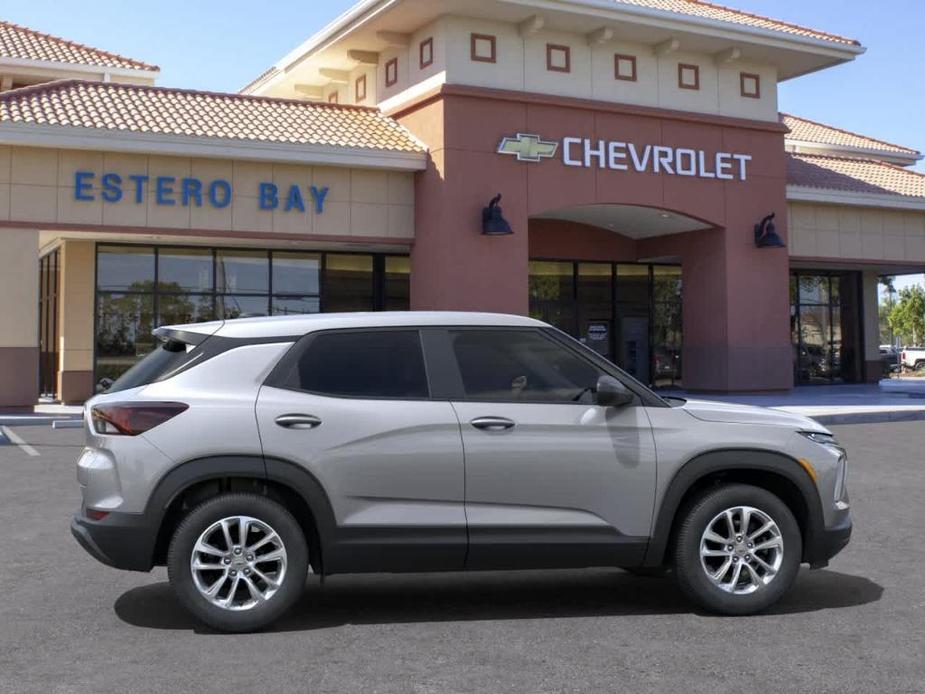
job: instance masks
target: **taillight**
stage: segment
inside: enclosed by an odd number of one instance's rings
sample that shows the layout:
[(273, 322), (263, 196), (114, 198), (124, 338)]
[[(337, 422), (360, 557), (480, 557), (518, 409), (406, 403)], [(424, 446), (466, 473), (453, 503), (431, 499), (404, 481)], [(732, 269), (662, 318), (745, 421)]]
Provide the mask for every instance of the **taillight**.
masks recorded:
[(169, 402), (140, 402), (138, 403), (128, 403), (106, 404), (94, 406), (91, 411), (94, 428), (97, 434), (106, 435), (115, 435), (136, 436), (160, 425), (187, 410), (189, 406), (183, 403)]

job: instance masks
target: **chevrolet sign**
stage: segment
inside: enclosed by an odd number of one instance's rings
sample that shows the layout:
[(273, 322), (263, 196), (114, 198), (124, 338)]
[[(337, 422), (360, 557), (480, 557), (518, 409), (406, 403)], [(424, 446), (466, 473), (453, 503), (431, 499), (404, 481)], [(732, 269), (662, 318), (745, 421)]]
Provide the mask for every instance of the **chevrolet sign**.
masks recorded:
[(503, 138), (498, 148), (498, 153), (516, 156), (517, 160), (523, 162), (539, 162), (543, 159), (554, 157), (558, 149), (558, 143), (546, 141), (535, 135), (518, 133), (514, 138), (507, 137)]
[(646, 144), (641, 146), (631, 142), (599, 140), (576, 137), (564, 137), (561, 143), (554, 141), (544, 141), (541, 136), (519, 133), (514, 137), (503, 137), (497, 151), (501, 154), (516, 156), (518, 161), (535, 163), (554, 157), (561, 148), (562, 163), (569, 167), (593, 168), (661, 174), (724, 180), (747, 180), (747, 166), (753, 157), (747, 154), (723, 152), (709, 152), (697, 149)]

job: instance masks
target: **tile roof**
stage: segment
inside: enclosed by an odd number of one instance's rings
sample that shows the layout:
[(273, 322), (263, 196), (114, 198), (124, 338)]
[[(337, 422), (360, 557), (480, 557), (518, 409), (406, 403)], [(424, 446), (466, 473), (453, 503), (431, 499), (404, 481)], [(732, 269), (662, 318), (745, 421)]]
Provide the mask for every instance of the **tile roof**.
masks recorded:
[(612, 0), (618, 4), (631, 5), (720, 21), (779, 32), (852, 46), (861, 45), (856, 40), (778, 20), (699, 0)]
[(925, 175), (903, 167), (880, 161), (863, 159), (815, 155), (798, 153), (789, 153), (787, 163), (787, 179), (789, 185), (868, 194), (894, 195), (925, 198)]
[(4, 58), (31, 60), (149, 71), (159, 71), (157, 66), (98, 49), (8, 22), (0, 20), (0, 62)]
[(420, 154), (424, 149), (412, 135), (395, 121), (371, 108), (169, 88), (71, 80), (64, 80), (0, 93), (0, 123), (22, 123), (51, 126), (79, 127), (128, 132), (201, 137), (225, 138), (249, 141), (373, 149)]
[(785, 113), (780, 113), (781, 122), (791, 130), (788, 139), (837, 146), (848, 147), (895, 153), (915, 155), (920, 154), (917, 150), (887, 142)]

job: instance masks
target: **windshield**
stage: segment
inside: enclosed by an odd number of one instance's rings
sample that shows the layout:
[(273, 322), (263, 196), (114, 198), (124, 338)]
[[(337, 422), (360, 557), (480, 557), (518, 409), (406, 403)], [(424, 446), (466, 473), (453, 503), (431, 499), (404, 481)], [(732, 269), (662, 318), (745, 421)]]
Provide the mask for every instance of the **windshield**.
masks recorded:
[(160, 343), (157, 348), (132, 367), (114, 382), (105, 392), (112, 393), (126, 390), (149, 384), (162, 379), (174, 373), (194, 357), (193, 353), (198, 347), (178, 340), (170, 339)]

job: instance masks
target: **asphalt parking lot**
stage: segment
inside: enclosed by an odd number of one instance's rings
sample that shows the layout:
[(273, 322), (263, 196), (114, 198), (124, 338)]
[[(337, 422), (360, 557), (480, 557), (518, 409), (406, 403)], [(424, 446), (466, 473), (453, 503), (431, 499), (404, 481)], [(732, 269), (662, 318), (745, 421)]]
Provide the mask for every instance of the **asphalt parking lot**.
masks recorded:
[(0, 441), (0, 547), (0, 692), (84, 693), (89, 692), (534, 692), (925, 692), (925, 544), (920, 535), (925, 519), (925, 422), (834, 427), (851, 457), (849, 484), (855, 523), (854, 541), (826, 570), (802, 572), (793, 591), (769, 615), (725, 619), (696, 612), (681, 598), (670, 579), (644, 579), (616, 570), (477, 574), (333, 577), (323, 586), (312, 576), (299, 608), (269, 633), (233, 636), (212, 633), (193, 622), (174, 601), (162, 568), (148, 575), (117, 572), (94, 562), (71, 538), (67, 524), (80, 499), (73, 471), (83, 436), (80, 430), (53, 430), (47, 426), (10, 427)]

